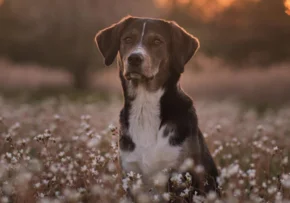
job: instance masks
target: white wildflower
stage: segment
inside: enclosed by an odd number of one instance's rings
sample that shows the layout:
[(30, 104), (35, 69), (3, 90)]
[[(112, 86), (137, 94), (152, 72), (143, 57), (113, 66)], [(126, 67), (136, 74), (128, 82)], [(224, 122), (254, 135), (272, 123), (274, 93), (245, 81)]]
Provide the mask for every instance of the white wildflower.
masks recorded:
[(83, 156), (82, 153), (77, 153), (76, 156), (76, 158), (81, 159), (82, 159)]
[(87, 171), (87, 166), (85, 165), (81, 167), (81, 171), (83, 172)]
[(204, 203), (205, 199), (203, 196), (200, 196), (195, 194), (193, 197), (193, 203)]
[(160, 202), (160, 196), (158, 195), (154, 195), (153, 197), (153, 201), (156, 202)]
[(108, 127), (110, 131), (111, 130), (112, 131), (116, 129), (116, 127), (112, 124), (111, 123)]
[(34, 184), (35, 189), (36, 188), (39, 188), (41, 185), (41, 183), (37, 182), (39, 183)]
[(230, 177), (238, 173), (238, 172), (240, 168), (238, 164), (232, 164), (234, 165), (230, 165), (227, 170), (227, 177)]
[(256, 180), (252, 180), (249, 182), (251, 186), (255, 186), (256, 184)]
[(132, 177), (133, 178), (135, 174), (133, 171), (131, 171), (128, 173), (127, 174), (128, 177)]
[(174, 173), (173, 172), (171, 179), (170, 177), (170, 181), (173, 181), (171, 182), (178, 184), (179, 186), (182, 182), (182, 174)]
[(214, 201), (217, 197), (217, 196), (216, 192), (212, 191), (210, 191), (207, 195), (207, 200), (212, 201)]
[(61, 151), (59, 154), (59, 158), (60, 157), (64, 156), (65, 152)]
[(5, 196), (1, 198), (1, 203), (9, 203), (9, 198)]
[(222, 126), (218, 124), (217, 126), (216, 124), (216, 129), (219, 133), (220, 132), (222, 127), (220, 127)]
[(168, 178), (168, 176), (164, 173), (161, 172), (157, 173), (153, 178), (155, 187), (156, 186), (165, 186), (167, 184)]
[(116, 171), (116, 167), (114, 163), (113, 162), (109, 162), (107, 166), (109, 172), (112, 172)]
[(275, 196), (275, 203), (281, 203), (283, 198), (283, 197), (281, 192), (277, 192)]
[(189, 194), (190, 191), (187, 187), (186, 190), (185, 188), (183, 192), (181, 192), (180, 196), (183, 197), (187, 197)]
[(247, 172), (247, 173), (250, 179), (251, 178), (255, 178), (256, 174), (256, 170), (254, 169), (249, 169)]
[(290, 174), (283, 174), (281, 180), (281, 184), (282, 182), (283, 187), (290, 189)]
[(180, 170), (182, 172), (186, 172), (184, 171), (192, 170), (194, 165), (194, 163), (193, 159), (189, 158), (187, 158), (187, 160), (186, 158), (182, 164), (181, 163)]
[(130, 178), (126, 178), (122, 179), (122, 186), (125, 191), (129, 188), (129, 184), (128, 186), (130, 180), (128, 179)]
[(200, 165), (197, 165), (194, 170), (196, 170), (194, 171), (198, 174), (200, 174), (204, 172), (204, 166)]
[(282, 163), (283, 165), (287, 165), (288, 163), (288, 157), (284, 157), (286, 158), (283, 158)]
[(277, 193), (277, 187), (273, 185), (269, 187), (268, 186), (267, 192), (271, 195), (275, 193), (276, 191)]
[(164, 200), (169, 201), (170, 199), (170, 193), (163, 193), (162, 196)]
[(100, 143), (100, 139), (96, 138), (91, 138), (93, 139), (89, 139), (88, 143), (87, 141), (87, 146), (88, 148), (92, 148), (97, 147)]

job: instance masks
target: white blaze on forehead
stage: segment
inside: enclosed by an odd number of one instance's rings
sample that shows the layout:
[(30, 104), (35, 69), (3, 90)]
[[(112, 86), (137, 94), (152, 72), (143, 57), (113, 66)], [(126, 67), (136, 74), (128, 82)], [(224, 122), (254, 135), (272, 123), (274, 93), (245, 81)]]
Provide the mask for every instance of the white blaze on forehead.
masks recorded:
[[(152, 76), (153, 73), (150, 72), (150, 68), (152, 67), (151, 59), (149, 54), (142, 42), (145, 35), (146, 23), (147, 22), (144, 22), (142, 28), (142, 30), (140, 40), (130, 51), (126, 56), (125, 54), (126, 59), (125, 57), (124, 63), (125, 67), (129, 67), (128, 66), (128, 57), (132, 55), (133, 54), (138, 54), (142, 56), (144, 60), (143, 61), (141, 67), (143, 75), (144, 74), (149, 77), (153, 77)], [(125, 71), (126, 68), (123, 70)]]
[(133, 53), (136, 54), (134, 53), (138, 54), (138, 53), (144, 56), (147, 54), (144, 48), (143, 49), (143, 45), (142, 47), (141, 45), (137, 47), (133, 50), (132, 54)]
[(141, 45), (144, 35), (146, 26), (146, 22), (144, 22), (143, 25), (142, 33), (141, 36), (140, 43)]
[(140, 40), (137, 46), (132, 52), (133, 53), (139, 53), (143, 55), (147, 54), (146, 53), (146, 52), (143, 46), (142, 47), (142, 43), (144, 36), (146, 26), (146, 22), (144, 22), (143, 25), (141, 36)]

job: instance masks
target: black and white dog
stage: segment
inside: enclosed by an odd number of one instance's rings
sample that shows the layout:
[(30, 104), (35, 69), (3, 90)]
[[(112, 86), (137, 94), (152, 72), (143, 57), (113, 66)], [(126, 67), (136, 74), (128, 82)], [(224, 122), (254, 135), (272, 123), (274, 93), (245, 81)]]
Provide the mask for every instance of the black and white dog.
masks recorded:
[(123, 89), (124, 99), (124, 106), (120, 113), (120, 137), (119, 141), (120, 151), (120, 158), (122, 169), (126, 172), (132, 171), (141, 174), (145, 182), (165, 168), (177, 170), (186, 159), (192, 158), (195, 164), (203, 165), (205, 174), (205, 184), (201, 183), (198, 176), (193, 174), (195, 189), (201, 193), (207, 193), (212, 190), (219, 193), (216, 179), (218, 175), (217, 169), (198, 126), (198, 120), (191, 98), (183, 92), (179, 84), (180, 77), (185, 65), (199, 48), (199, 41), (174, 22), (157, 19), (133, 17), (129, 16), (98, 33), (95, 39), (99, 49), (105, 60), (105, 65), (111, 65), (117, 55), (119, 70), (119, 75)]

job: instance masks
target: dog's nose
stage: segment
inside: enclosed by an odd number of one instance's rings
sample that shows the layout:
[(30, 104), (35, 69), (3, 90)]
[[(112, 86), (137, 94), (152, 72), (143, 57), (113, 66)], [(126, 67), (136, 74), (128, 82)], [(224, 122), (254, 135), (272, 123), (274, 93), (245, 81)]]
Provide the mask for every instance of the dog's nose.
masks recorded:
[(129, 65), (133, 66), (137, 66), (141, 65), (141, 64), (143, 61), (143, 57), (142, 55), (137, 53), (135, 53), (131, 54), (128, 58), (128, 61)]

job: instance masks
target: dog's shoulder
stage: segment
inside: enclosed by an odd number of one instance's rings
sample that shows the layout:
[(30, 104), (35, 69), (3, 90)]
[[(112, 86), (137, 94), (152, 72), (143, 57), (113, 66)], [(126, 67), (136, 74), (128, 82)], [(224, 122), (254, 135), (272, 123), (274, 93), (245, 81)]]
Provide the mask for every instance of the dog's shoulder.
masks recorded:
[(192, 99), (180, 88), (176, 88), (178, 89), (168, 91), (164, 94), (160, 101), (161, 113), (162, 120), (170, 120), (176, 122), (187, 120), (190, 122), (194, 121), (192, 120), (197, 120), (196, 112)]

